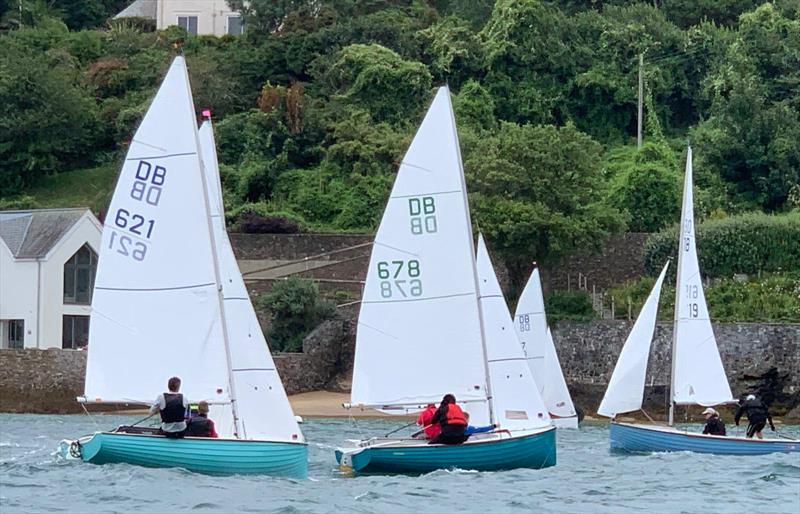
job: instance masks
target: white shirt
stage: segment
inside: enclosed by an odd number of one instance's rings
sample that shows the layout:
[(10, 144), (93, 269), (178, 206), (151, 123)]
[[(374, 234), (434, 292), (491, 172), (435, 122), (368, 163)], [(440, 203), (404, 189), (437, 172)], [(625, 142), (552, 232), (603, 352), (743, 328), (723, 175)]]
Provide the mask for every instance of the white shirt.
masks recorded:
[[(162, 422), (161, 427), (162, 431), (167, 432), (178, 432), (186, 430), (186, 421), (181, 421), (179, 422), (172, 422), (168, 423)], [(166, 393), (161, 393), (156, 399), (154, 403), (150, 408), (149, 413), (153, 415), (166, 408), (166, 399), (164, 395)], [(188, 409), (189, 404), (185, 395), (182, 395), (184, 409)], [(173, 395), (178, 393), (169, 393)]]

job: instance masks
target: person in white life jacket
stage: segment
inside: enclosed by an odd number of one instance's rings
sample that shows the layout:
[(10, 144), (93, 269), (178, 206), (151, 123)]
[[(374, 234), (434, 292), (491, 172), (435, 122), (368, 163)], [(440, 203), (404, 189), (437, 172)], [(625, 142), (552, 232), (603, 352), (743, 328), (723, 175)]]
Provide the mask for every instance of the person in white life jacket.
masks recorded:
[(181, 438), (185, 436), (186, 426), (185, 416), (189, 405), (188, 400), (179, 391), (181, 384), (180, 378), (176, 377), (171, 377), (168, 382), (168, 392), (162, 393), (157, 397), (149, 412), (153, 415), (160, 412), (161, 422), (162, 420), (160, 433), (171, 438)]

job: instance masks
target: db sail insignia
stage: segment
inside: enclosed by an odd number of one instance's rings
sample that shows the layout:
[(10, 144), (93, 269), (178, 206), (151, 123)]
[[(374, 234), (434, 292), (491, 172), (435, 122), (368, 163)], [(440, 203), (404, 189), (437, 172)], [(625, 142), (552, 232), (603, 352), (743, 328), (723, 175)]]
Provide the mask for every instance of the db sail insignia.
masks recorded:
[(225, 229), (221, 191), (213, 133), (210, 120), (198, 131), (185, 59), (176, 56), (133, 139), (112, 198), (104, 230), (93, 297), (84, 402), (119, 403), (149, 405), (174, 374), (183, 381), (182, 391), (193, 403), (205, 399), (211, 406), (209, 417), (215, 421), (220, 438), (169, 439), (148, 428), (130, 427), (98, 432), (61, 446), (63, 451), (95, 464), (122, 462), (153, 467), (179, 467), (210, 474), (267, 474), (302, 478), (307, 475), (307, 445), (294, 416), (248, 296)]

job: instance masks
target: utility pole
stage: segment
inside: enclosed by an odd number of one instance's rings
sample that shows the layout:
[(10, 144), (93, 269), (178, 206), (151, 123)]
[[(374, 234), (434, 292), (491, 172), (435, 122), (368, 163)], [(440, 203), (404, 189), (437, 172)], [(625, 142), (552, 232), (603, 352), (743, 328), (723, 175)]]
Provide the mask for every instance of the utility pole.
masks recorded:
[(643, 104), (643, 53), (639, 53), (638, 85), (638, 106), (637, 129), (637, 149), (640, 149), (642, 145), (642, 126)]

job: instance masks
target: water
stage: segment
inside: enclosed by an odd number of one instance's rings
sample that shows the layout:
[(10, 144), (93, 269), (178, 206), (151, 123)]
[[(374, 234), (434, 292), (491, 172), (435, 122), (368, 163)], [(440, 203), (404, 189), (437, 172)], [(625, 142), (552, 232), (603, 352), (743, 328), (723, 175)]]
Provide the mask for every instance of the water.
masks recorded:
[[(79, 462), (55, 462), (51, 454), (61, 439), (86, 434), (96, 430), (92, 420), (86, 416), (0, 415), (0, 509), (3, 513), (41, 511), (130, 512), (174, 511), (359, 512), (446, 512), (517, 511), (614, 513), (648, 511), (668, 513), (694, 512), (760, 512), (797, 514), (800, 510), (800, 454), (747, 457), (712, 456), (687, 453), (632, 456), (609, 454), (607, 425), (587, 425), (579, 431), (560, 430), (558, 434), (558, 466), (544, 470), (521, 470), (494, 472), (440, 471), (420, 476), (347, 476), (337, 471), (332, 449), (345, 438), (357, 438), (361, 431), (368, 434), (384, 433), (400, 425), (386, 420), (359, 421), (356, 429), (349, 420), (311, 419), (302, 426), (309, 443), (310, 477), (304, 481), (263, 477), (208, 477), (177, 469), (149, 469), (122, 464), (98, 466)], [(137, 416), (95, 416), (104, 429), (139, 420)], [(800, 436), (800, 426), (779, 428), (784, 435)]]

